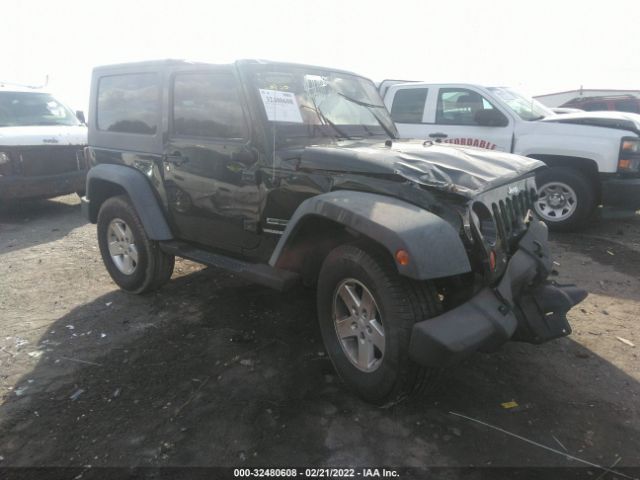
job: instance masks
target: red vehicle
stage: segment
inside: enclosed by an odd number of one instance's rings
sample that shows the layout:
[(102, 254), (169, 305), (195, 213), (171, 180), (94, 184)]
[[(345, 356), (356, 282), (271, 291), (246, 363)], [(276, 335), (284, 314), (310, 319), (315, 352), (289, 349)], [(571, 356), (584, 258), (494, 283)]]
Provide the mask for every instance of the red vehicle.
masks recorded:
[(632, 95), (612, 95), (606, 96), (581, 97), (575, 98), (561, 105), (560, 107), (576, 108), (587, 111), (618, 111), (634, 113), (640, 113), (640, 98)]

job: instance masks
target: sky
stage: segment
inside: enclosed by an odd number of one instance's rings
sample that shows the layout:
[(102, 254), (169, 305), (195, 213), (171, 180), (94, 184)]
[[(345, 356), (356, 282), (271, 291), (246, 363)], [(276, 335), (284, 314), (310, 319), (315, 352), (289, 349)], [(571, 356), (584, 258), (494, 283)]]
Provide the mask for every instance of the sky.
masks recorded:
[(379, 81), (386, 78), (513, 86), (529, 96), (579, 88), (640, 89), (640, 0), (579, 1), (517, 0), (395, 0), (391, 2), (351, 0), (229, 0), (225, 1), (159, 0), (81, 0), (1, 0), (2, 24), (0, 31), (0, 81), (41, 85), (48, 74), (48, 88), (74, 109), (87, 109), (92, 67), (100, 65), (163, 58), (178, 58), (223, 64), (243, 57), (297, 62), (349, 70)]

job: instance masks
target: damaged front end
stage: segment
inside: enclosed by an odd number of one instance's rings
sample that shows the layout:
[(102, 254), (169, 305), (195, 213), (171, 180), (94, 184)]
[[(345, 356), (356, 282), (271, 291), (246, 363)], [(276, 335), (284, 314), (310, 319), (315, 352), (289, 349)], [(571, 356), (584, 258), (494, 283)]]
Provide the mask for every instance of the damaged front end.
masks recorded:
[(422, 365), (436, 367), (454, 364), (476, 351), (493, 351), (510, 339), (538, 344), (572, 333), (566, 317), (568, 311), (587, 296), (587, 292), (572, 285), (559, 285), (548, 280), (553, 264), (549, 251), (546, 224), (537, 220), (531, 220), (526, 231), (517, 243), (517, 248), (506, 262), (502, 274), (496, 284), (484, 287), (467, 301), (436, 317), (416, 323), (413, 328), (409, 354), (413, 360)]

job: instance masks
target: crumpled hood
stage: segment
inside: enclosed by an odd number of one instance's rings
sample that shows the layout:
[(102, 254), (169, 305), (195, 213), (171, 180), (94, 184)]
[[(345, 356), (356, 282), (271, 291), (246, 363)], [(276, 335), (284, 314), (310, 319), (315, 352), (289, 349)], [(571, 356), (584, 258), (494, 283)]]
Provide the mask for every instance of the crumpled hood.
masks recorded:
[(627, 130), (640, 135), (640, 114), (613, 111), (609, 112), (604, 112), (582, 112), (549, 116), (539, 121), (544, 122), (564, 123), (595, 126)]
[(511, 154), (475, 148), (410, 140), (393, 140), (390, 147), (379, 141), (344, 142), (338, 145), (306, 147), (301, 154), (299, 169), (324, 170), (367, 175), (399, 175), (416, 183), (443, 191), (459, 194), (471, 198), (479, 193), (504, 184), (531, 173), (545, 164), (539, 161)]

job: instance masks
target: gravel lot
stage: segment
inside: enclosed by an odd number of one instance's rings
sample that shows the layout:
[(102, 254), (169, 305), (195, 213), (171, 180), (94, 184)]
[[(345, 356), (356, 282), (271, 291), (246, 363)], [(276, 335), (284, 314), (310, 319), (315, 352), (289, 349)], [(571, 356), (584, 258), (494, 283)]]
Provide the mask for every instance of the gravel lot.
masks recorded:
[[(384, 411), (363, 403), (343, 389), (324, 353), (316, 323), (313, 292), (275, 293), (222, 272), (179, 260), (171, 283), (158, 293), (137, 297), (121, 293), (109, 279), (98, 252), (94, 226), (84, 222), (75, 195), (0, 208), (0, 466), (287, 466), (582, 466), (579, 462), (453, 414), (457, 412), (582, 459), (616, 469), (640, 465), (640, 215), (628, 220), (600, 221), (581, 234), (552, 235), (560, 282), (575, 282), (588, 289), (591, 295), (569, 315), (575, 332), (571, 336), (540, 346), (511, 343), (495, 354), (479, 354), (448, 372), (438, 390)], [(502, 408), (501, 403), (515, 401), (516, 408)]]

